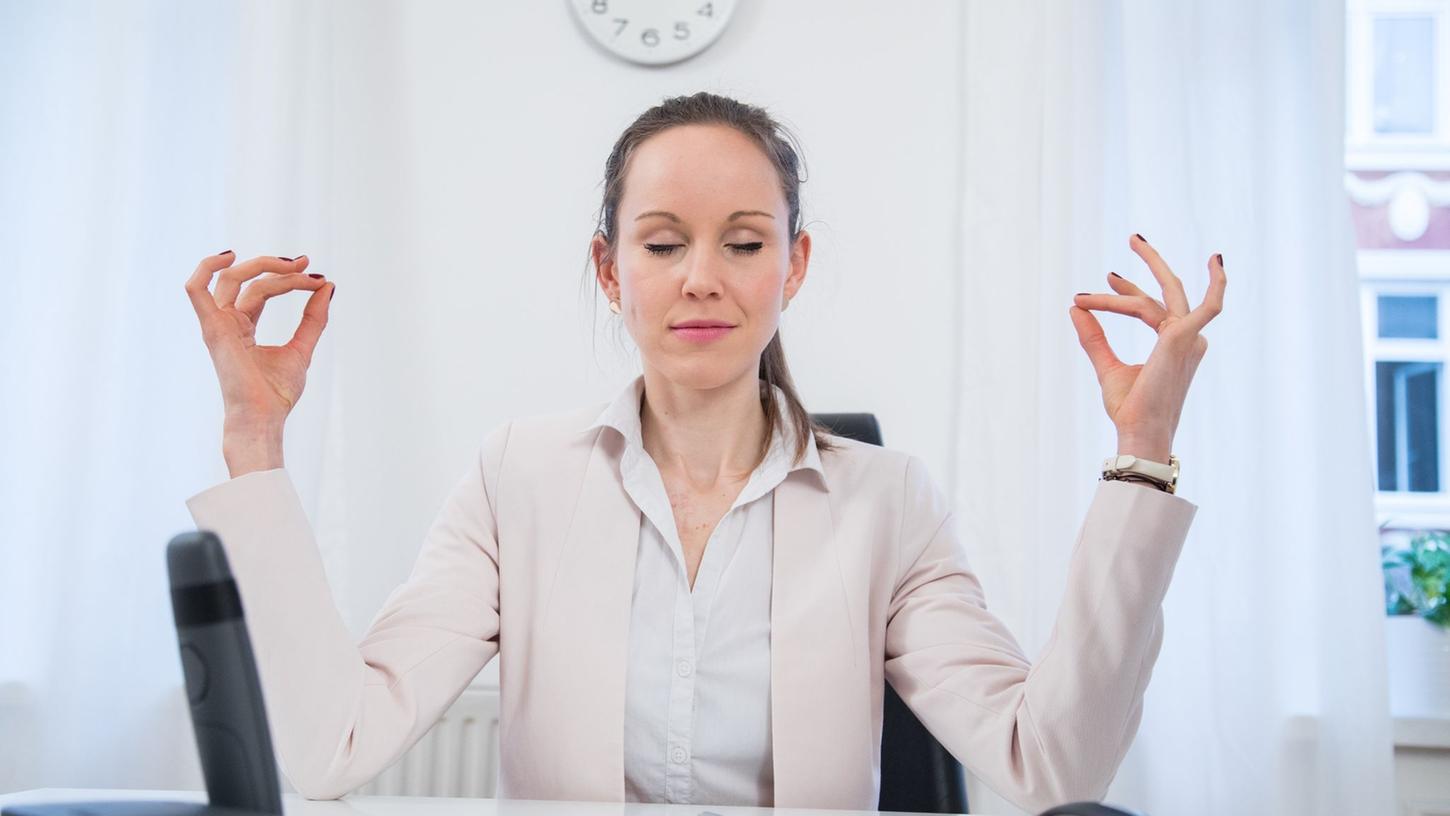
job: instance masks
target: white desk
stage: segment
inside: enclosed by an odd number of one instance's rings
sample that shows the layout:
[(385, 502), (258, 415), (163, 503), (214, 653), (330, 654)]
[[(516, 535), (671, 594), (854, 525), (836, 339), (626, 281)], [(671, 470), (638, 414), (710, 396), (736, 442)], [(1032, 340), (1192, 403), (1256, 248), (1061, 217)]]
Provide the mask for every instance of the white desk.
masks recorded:
[[(339, 800), (307, 800), (296, 794), (284, 794), (284, 810), (287, 816), (343, 816), (347, 813), (374, 816), (554, 816), (721, 816), (821, 816), (826, 813), (841, 816), (873, 816), (888, 812), (814, 809), (624, 803), (392, 796), (349, 796)], [(93, 801), (144, 800), (206, 802), (205, 792), (196, 791), (45, 788), (0, 795), (0, 806)]]

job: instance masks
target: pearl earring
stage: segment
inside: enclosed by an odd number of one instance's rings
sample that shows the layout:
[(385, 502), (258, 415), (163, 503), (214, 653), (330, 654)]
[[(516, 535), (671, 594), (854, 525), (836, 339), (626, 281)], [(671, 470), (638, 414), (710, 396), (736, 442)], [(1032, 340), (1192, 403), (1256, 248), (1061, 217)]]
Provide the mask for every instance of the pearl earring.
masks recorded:
[(621, 314), (621, 307), (619, 301), (611, 300), (609, 303), (609, 309), (615, 314)]

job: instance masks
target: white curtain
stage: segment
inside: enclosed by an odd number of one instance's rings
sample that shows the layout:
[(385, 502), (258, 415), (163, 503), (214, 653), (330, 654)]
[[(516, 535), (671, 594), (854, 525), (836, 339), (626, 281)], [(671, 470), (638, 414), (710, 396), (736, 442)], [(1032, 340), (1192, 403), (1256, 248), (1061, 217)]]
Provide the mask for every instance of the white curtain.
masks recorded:
[(214, 92), (226, 80), (231, 37), (198, 38), (194, 30), (228, 23), (218, 8), (3, 3), (0, 14), (0, 349), (0, 690), (0, 790), (154, 782), (199, 788), (200, 778), (183, 700), (174, 694), (181, 676), (165, 578), (164, 545), (182, 527), (175, 503), (204, 454), (186, 447), (216, 421), (188, 406), (200, 392), (194, 372), (194, 328), (175, 304), (179, 256), (194, 253), (190, 243), (215, 241), (226, 199), (211, 195), (226, 179), (226, 96)]
[[(983, 574), (989, 598), (1034, 654), (1047, 638), (1063, 587), (1066, 563), (1102, 459), (1114, 453), (1116, 437), (1067, 311), (1075, 291), (1111, 293), (1105, 277), (1114, 270), (1161, 298), (1161, 290), (1127, 242), (1138, 231), (1162, 253), (1197, 306), (1208, 284), (1207, 257), (1222, 251), (1228, 280), (1224, 312), (1204, 330), (1210, 346), (1189, 394), (1173, 448), (1183, 463), (1179, 493), (1200, 507), (1165, 604), (1165, 642), (1147, 693), (1143, 724), (1107, 798), (1154, 814), (1392, 813), (1391, 729), (1385, 699), (1383, 620), (1351, 226), (1343, 190), (1343, 5), (1256, 0), (970, 3), (964, 24), (964, 141), (956, 496), (972, 561)], [(1097, 312), (1112, 345), (1127, 363), (1144, 361), (1155, 334), (1135, 317)], [(974, 809), (1010, 811), (974, 785)]]

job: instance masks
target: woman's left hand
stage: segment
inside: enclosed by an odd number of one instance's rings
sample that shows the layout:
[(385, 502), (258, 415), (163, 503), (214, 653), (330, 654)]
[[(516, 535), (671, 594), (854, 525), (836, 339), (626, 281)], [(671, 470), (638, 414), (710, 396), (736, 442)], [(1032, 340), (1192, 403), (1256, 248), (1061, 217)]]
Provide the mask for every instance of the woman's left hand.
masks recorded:
[[(1129, 239), (1130, 247), (1145, 261), (1161, 287), (1164, 297), (1160, 302), (1123, 277), (1109, 273), (1108, 283), (1118, 294), (1078, 294), (1069, 311), (1082, 346), (1087, 353), (1102, 386), (1105, 409), (1119, 432), (1118, 454), (1130, 454), (1154, 461), (1168, 463), (1173, 439), (1191, 379), (1208, 346), (1200, 330), (1221, 311), (1226, 282), (1221, 255), (1215, 254), (1208, 262), (1210, 282), (1202, 303), (1190, 311), (1182, 284), (1152, 246), (1136, 234)], [(1144, 364), (1127, 365), (1110, 348), (1101, 326), (1090, 310), (1102, 310), (1137, 316), (1158, 333), (1158, 340)]]

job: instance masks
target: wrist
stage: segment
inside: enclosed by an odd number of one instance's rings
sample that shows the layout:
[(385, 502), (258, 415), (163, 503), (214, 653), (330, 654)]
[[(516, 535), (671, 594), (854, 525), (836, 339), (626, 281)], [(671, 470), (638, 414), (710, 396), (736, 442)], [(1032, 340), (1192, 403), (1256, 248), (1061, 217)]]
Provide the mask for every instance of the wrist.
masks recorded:
[(272, 449), (245, 448), (234, 451), (224, 451), (224, 459), (227, 465), (230, 478), (235, 478), (252, 472), (276, 469), (284, 467), (281, 448)]
[(283, 427), (279, 424), (233, 423), (229, 422), (224, 425), (222, 453), (232, 479), (246, 473), (283, 467)]
[(1141, 459), (1164, 464), (1168, 464), (1171, 456), (1171, 440), (1163, 438), (1153, 438), (1125, 436), (1119, 435), (1117, 450), (1117, 455), (1132, 455)]

